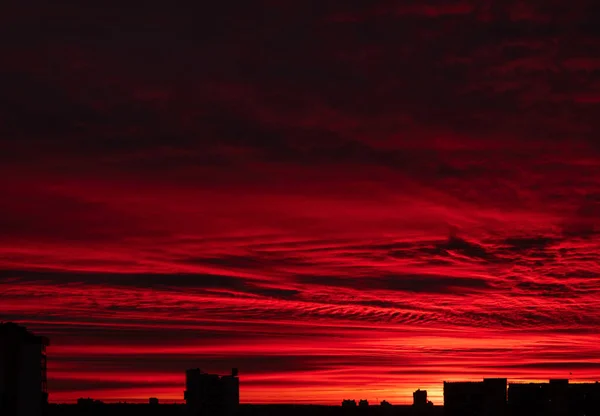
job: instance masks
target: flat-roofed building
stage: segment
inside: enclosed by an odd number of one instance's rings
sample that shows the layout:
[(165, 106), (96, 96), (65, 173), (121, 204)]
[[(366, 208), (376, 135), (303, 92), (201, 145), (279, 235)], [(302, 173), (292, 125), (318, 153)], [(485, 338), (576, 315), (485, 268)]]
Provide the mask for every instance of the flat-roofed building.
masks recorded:
[(48, 338), (35, 335), (22, 326), (12, 323), (0, 323), (0, 416), (39, 416), (44, 414), (48, 404), (46, 358), (46, 348), (49, 344)]

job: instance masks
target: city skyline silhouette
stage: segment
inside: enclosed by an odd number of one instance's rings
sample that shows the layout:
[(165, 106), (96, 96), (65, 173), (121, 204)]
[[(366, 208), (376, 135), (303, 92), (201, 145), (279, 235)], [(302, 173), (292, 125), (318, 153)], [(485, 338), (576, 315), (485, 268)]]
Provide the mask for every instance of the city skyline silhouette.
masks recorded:
[[(47, 337), (34, 334), (25, 327), (12, 322), (0, 322), (0, 411), (3, 416), (47, 416), (69, 412), (78, 412), (88, 415), (119, 411), (152, 414), (179, 413), (183, 411), (188, 416), (238, 416), (249, 411), (255, 414), (264, 414), (260, 407), (240, 408), (240, 382), (238, 368), (232, 368), (229, 374), (210, 374), (198, 368), (189, 368), (185, 370), (184, 410), (174, 407), (174, 403), (162, 404), (159, 398), (150, 396), (147, 401), (148, 410), (139, 404), (123, 402), (109, 403), (89, 397), (78, 397), (75, 407), (59, 403), (51, 404), (49, 400), (47, 365), (48, 360), (47, 347), (51, 344)], [(419, 388), (414, 391), (411, 409), (405, 406), (397, 407), (385, 399), (373, 407), (389, 415), (396, 408), (417, 416), (435, 416), (442, 407), (444, 416), (529, 416), (534, 415), (583, 416), (600, 412), (600, 383), (571, 383), (569, 379), (551, 379), (546, 382), (512, 382), (505, 378), (487, 378), (477, 381), (443, 381), (443, 404), (436, 409), (433, 402), (428, 399), (428, 392)], [(340, 408), (346, 413), (359, 411), (363, 413), (373, 408), (368, 399), (351, 399), (343, 398)], [(281, 408), (270, 407), (269, 412), (283, 411)]]
[(198, 368), (209, 374), (227, 374), (233, 366), (241, 371), (240, 403), (340, 405), (342, 400), (366, 400), (373, 409), (384, 399), (393, 405), (411, 405), (414, 391), (421, 388), (436, 406), (443, 402), (443, 382), (505, 378), (512, 382), (540, 382), (567, 378), (573, 383), (595, 382), (600, 373), (600, 57), (600, 2), (596, 0), (356, 0), (126, 2), (114, 0), (56, 1), (3, 1), (0, 24), (0, 321), (16, 322), (50, 339), (47, 388), (52, 403), (74, 403), (80, 398), (111, 402), (182, 402), (185, 370)]

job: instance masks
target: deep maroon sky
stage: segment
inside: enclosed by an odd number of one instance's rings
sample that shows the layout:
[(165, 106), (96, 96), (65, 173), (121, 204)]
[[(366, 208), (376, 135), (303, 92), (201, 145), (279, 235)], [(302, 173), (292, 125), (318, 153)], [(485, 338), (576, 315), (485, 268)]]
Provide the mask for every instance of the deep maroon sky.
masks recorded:
[(50, 400), (63, 401), (88, 396), (103, 399), (182, 399), (184, 369), (192, 366), (222, 373), (240, 366), (243, 402), (338, 402), (343, 398), (387, 399), (394, 403), (408, 402), (412, 389), (425, 388), (439, 405), (442, 380), (503, 376), (523, 380), (570, 376), (574, 380), (595, 379), (600, 373), (600, 264), (600, 3), (593, 0), (462, 1), (244, 1), (202, 2), (32, 1), (0, 6), (0, 319), (18, 321), (50, 337)]

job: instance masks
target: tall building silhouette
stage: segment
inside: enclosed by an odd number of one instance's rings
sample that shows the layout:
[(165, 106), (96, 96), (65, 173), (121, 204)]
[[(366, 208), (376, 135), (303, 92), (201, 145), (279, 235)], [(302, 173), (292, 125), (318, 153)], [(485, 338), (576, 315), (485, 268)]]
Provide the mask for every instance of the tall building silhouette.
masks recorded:
[(197, 369), (188, 369), (186, 372), (186, 389), (184, 393), (188, 416), (198, 416), (211, 415), (228, 416), (233, 415), (237, 412), (239, 405), (239, 381), (237, 368), (232, 369), (231, 375), (220, 376), (216, 374), (209, 374)]
[(47, 338), (35, 335), (22, 326), (10, 323), (0, 323), (0, 416), (39, 416), (45, 413), (48, 402), (46, 368), (46, 347), (50, 344)]

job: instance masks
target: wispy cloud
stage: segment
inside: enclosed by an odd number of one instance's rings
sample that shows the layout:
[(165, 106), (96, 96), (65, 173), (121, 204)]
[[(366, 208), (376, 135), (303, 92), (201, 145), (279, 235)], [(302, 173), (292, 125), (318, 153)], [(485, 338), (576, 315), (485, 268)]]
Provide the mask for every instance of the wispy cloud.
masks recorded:
[(20, 321), (52, 338), (49, 380), (51, 400), (73, 400), (82, 395), (108, 399), (181, 398), (184, 368), (196, 365), (215, 372), (241, 367), (243, 401), (307, 401), (332, 403), (354, 395), (405, 403), (415, 388), (427, 388), (436, 403), (441, 401), (441, 380), (501, 375), (523, 380), (568, 375), (581, 381), (598, 377), (599, 272), (600, 150), (597, 142), (600, 62), (589, 52), (598, 48), (598, 6), (589, 0), (566, 6), (535, 0), (499, 3), (419, 1), (365, 3), (323, 2), (319, 6), (239, 2), (237, 9), (214, 4), (200, 12), (165, 10), (157, 3), (146, 3), (144, 13), (109, 4), (102, 8), (13, 6), (1, 19), (5, 39), (10, 39), (0, 78), (0, 319)]

